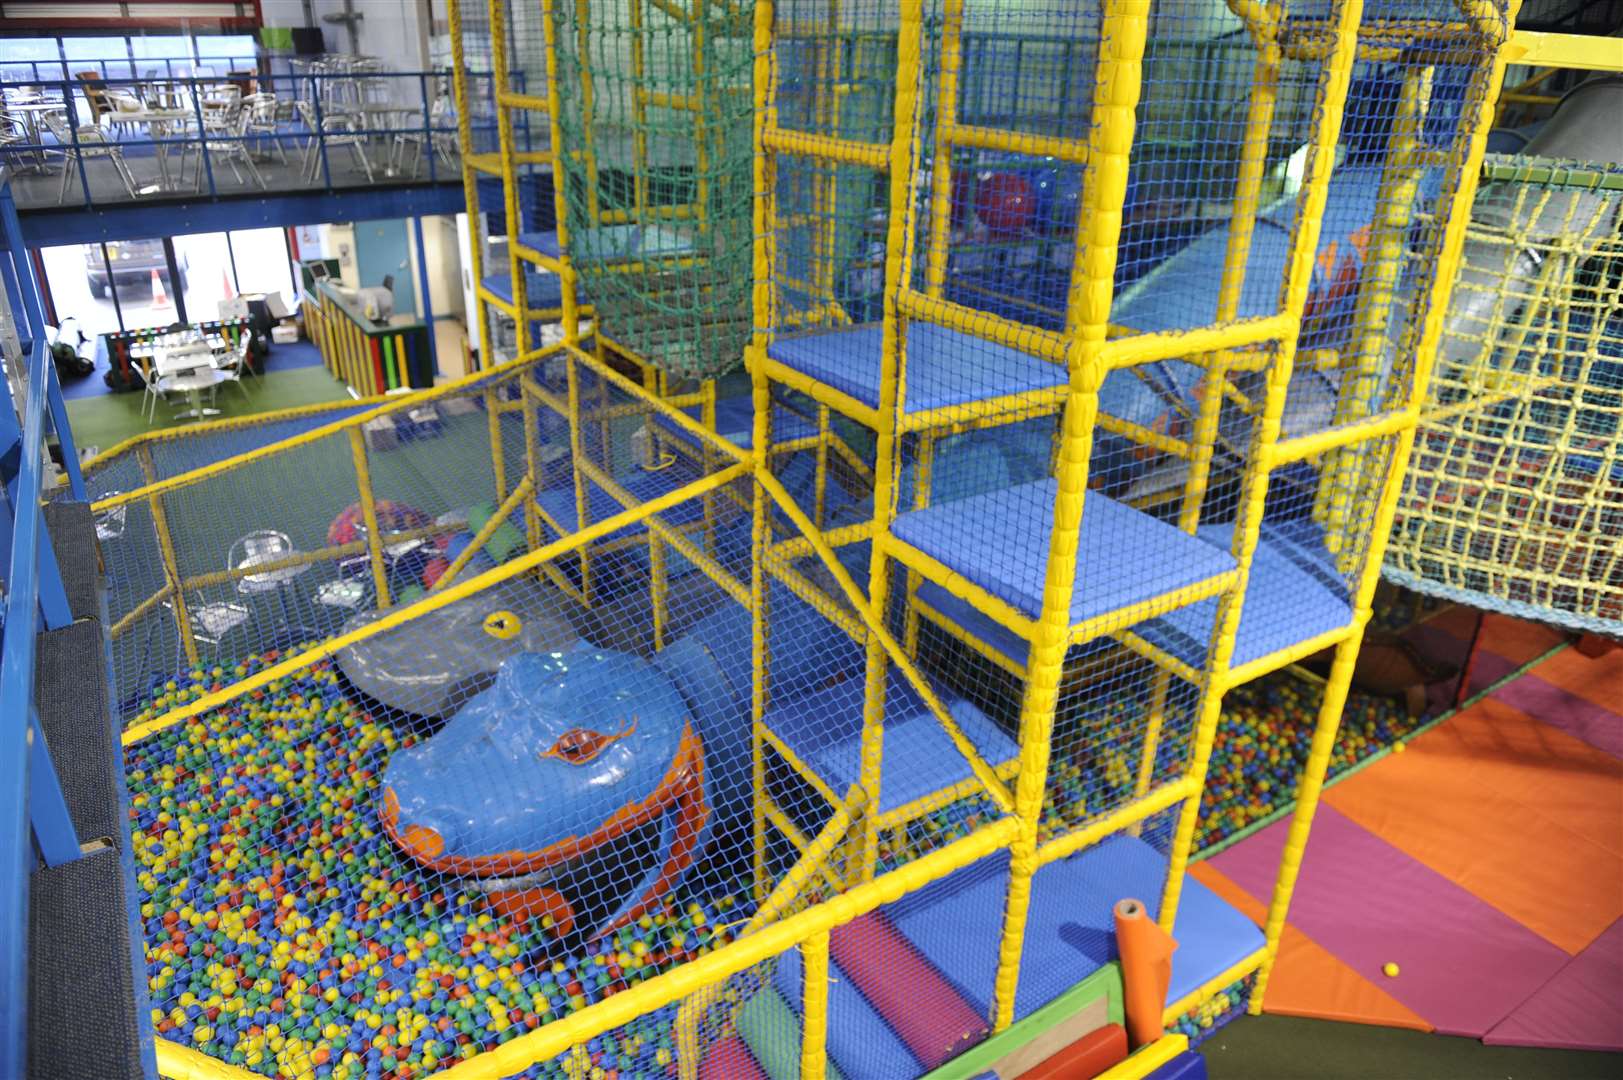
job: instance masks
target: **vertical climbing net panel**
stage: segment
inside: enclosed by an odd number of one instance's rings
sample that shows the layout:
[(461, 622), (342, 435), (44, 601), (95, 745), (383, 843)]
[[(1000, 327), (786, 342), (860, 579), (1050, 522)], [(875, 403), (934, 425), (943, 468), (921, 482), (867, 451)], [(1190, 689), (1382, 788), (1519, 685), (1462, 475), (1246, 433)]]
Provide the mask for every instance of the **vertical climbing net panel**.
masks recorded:
[(629, 0), (619, 3), (562, 0), (553, 6), (558, 85), (571, 89), (561, 96), (561, 154), (569, 220), (567, 247), (596, 313), (598, 333), (673, 376), (713, 378), (738, 367), (750, 331), (752, 150), (751, 125), (752, 5), (716, 0)]
[(1491, 160), (1478, 195), (1454, 297), (1386, 560), (1386, 575), (1402, 584), (1483, 608), (1519, 614), (1591, 631), (1623, 634), (1623, 446), (1619, 442), (1623, 405), (1623, 241), (1619, 234), (1623, 168), (1523, 158)]

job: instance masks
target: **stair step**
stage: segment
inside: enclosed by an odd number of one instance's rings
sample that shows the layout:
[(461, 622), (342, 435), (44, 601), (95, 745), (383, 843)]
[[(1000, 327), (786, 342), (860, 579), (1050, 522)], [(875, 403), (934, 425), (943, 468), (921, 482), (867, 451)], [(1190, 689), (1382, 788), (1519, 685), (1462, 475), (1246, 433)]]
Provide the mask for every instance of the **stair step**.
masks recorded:
[(145, 1076), (133, 981), (132, 956), (123, 865), (116, 850), (104, 849), (71, 862), (34, 871), (31, 879), (29, 965), (29, 1080), (115, 1080)]
[(90, 506), (84, 502), (62, 501), (45, 504), (44, 510), (45, 522), (67, 594), (73, 619), (98, 619), (100, 615), (101, 574), (94, 519)]
[[(826, 1045), (829, 1059), (848, 1077), (870, 1077), (903, 1078), (919, 1076), (926, 1071), (894, 1030), (873, 1007), (839, 966), (831, 960), (829, 972)], [(775, 990), (799, 1015), (802, 999), (802, 968), (800, 954), (798, 949), (785, 953), (779, 958), (773, 981)]]
[(120, 773), (106, 686), (106, 655), (101, 624), (94, 620), (84, 620), (39, 635), (36, 668), (36, 703), (41, 722), (72, 818), (82, 843), (104, 837), (123, 849), (125, 825), (120, 808)]

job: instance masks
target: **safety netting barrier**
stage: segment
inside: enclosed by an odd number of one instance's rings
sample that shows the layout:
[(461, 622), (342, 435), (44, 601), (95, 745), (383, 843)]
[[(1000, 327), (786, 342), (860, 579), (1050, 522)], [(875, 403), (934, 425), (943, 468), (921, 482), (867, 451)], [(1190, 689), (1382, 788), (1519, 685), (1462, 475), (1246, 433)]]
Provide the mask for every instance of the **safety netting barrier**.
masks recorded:
[(1397, 583), (1470, 605), (1615, 636), (1623, 632), (1623, 455), (1619, 439), (1623, 407), (1623, 241), (1619, 235), (1623, 172), (1616, 166), (1507, 156), (1492, 160), (1476, 201), (1462, 265), (1386, 559), (1386, 576)]

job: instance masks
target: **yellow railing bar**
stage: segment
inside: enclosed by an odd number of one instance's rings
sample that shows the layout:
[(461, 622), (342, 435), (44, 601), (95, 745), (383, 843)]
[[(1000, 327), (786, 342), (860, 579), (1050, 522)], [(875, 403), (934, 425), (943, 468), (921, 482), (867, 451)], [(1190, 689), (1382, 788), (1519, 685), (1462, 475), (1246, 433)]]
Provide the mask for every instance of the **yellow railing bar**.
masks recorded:
[(156, 492), (169, 492), (234, 469), (251, 462), (274, 456), (304, 446), (353, 427), (358, 428), (381, 416), (418, 407), (425, 401), (455, 394), (480, 383), (506, 378), (534, 360), (517, 360), (501, 366), (470, 374), (453, 381), (409, 395), (391, 395), (376, 407), (281, 441), (257, 448), (160, 480), (155, 478), (140, 488), (109, 495), (94, 502), (91, 508), (97, 512), (138, 500)]
[(854, 614), (831, 605), (828, 596), (795, 568), (788, 560), (770, 550), (762, 560), (768, 572), (780, 581), (798, 597), (810, 605), (858, 644), (866, 644), (866, 631), (861, 619)]
[(1085, 165), (1088, 160), (1088, 145), (1086, 140), (952, 123), (945, 132), (945, 140), (954, 146), (1000, 151), (1036, 157), (1049, 157), (1072, 164)]
[(162, 1037), (154, 1039), (156, 1058), (159, 1075), (170, 1080), (258, 1080), (260, 1074), (248, 1071)]
[(1190, 443), (1101, 411), (1096, 418), (1096, 426), (1103, 430), (1122, 436), (1142, 445), (1154, 448), (1177, 457), (1188, 459), (1193, 456), (1194, 451)]
[[(156, 484), (149, 482), (141, 490), (146, 491), (159, 548), (173, 602), (172, 615), (189, 664), (195, 668), (199, 663), (199, 656), (184, 591), (184, 580), (181, 574), (163, 502), (163, 492), (156, 490)], [(149, 479), (155, 475), (150, 449), (143, 444), (136, 452), (143, 476)]]
[(1280, 441), (1273, 448), (1269, 456), (1271, 467), (1307, 459), (1341, 448), (1359, 444), (1413, 427), (1418, 423), (1417, 411), (1405, 408)]
[[(533, 111), (549, 111), (549, 102), (545, 97), (505, 89), (497, 91), (496, 100), (499, 105)], [(543, 163), (549, 161), (550, 155), (542, 154)]]
[(942, 24), (938, 34), (940, 44), (935, 145), (932, 163), (925, 293), (930, 298), (941, 298), (950, 253), (952, 168), (953, 162), (952, 134), (957, 125), (958, 82), (962, 63), (962, 24), (963, 0), (946, 0), (942, 12)]
[(870, 649), (877, 645), (884, 650), (914, 688), (987, 791), (993, 802), (1005, 813), (1012, 811), (1013, 803), (1007, 789), (936, 695), (934, 689), (867, 603), (864, 595), (790, 494), (770, 472), (757, 470), (757, 480), (802, 533), (812, 541), (814, 549), (866, 626)]
[(450, 586), (477, 553), (481, 551), (521, 502), (534, 490), (531, 476), (525, 475), (507, 498), (475, 534), (467, 546), (452, 562), (428, 590), (431, 593)]
[(566, 351), (604, 380), (626, 392), (646, 401), (652, 409), (696, 436), (702, 445), (708, 445), (721, 450), (738, 461), (751, 460), (751, 453), (710, 429), (680, 409), (673, 406), (658, 396), (646, 394), (639, 385), (580, 347), (572, 343), (565, 343)]
[(815, 838), (805, 845), (800, 857), (759, 906), (756, 913), (740, 934), (749, 934), (774, 921), (793, 903), (813, 877), (821, 872), (828, 859), (851, 826), (856, 812), (864, 807), (866, 794), (859, 785), (852, 785), (843, 803), (835, 803), (833, 814)]
[(1111, 636), (1129, 650), (1153, 663), (1160, 668), (1192, 685), (1199, 685), (1203, 677), (1201, 672), (1130, 630), (1122, 629)]
[(781, 954), (820, 933), (828, 932), (1007, 846), (1019, 827), (1010, 819), (1001, 817), (959, 840), (793, 916), (769, 926), (563, 1018), (478, 1055), (439, 1074), (445, 1080), (497, 1080), (554, 1057), (569, 1048)]
[(890, 160), (890, 150), (888, 146), (774, 127), (764, 132), (761, 138), (768, 149), (797, 156), (809, 157), (882, 171), (888, 167)]
[(1113, 370), (1166, 359), (1185, 358), (1198, 363), (1197, 356), (1219, 350), (1261, 345), (1295, 333), (1299, 319), (1286, 313), (1240, 319), (1223, 325), (1189, 330), (1160, 331), (1113, 338), (1103, 345), (1105, 366)]
[(1122, 627), (1130, 626), (1222, 593), (1235, 583), (1238, 570), (1229, 570), (1182, 588), (1114, 609), (1075, 624), (1070, 628), (1067, 640), (1069, 645), (1083, 644)]
[(907, 317), (927, 321), (1058, 363), (1064, 363), (1066, 356), (1066, 343), (1063, 335), (919, 292), (905, 287), (896, 299), (898, 310)]
[(1036, 860), (1039, 867), (1068, 857), (1095, 844), (1135, 823), (1144, 821), (1198, 792), (1197, 786), (1189, 776), (1183, 776), (1158, 787), (1075, 831), (1065, 833), (1038, 846), (1036, 850)]
[(383, 557), (383, 542), (377, 516), (363, 429), (359, 427), (350, 427), (349, 439), (363, 519), (366, 530), (366, 540), (377, 598), (377, 607), (381, 610), (390, 607), (388, 576)]
[(124, 729), (122, 743), (129, 746), (152, 734), (231, 701), (239, 695), (268, 684), (371, 637), (474, 594), (487, 587), (512, 578), (634, 523), (748, 474), (749, 462), (736, 464), (643, 504), (640, 508), (613, 515), (437, 593), (423, 597), (407, 605), (398, 606), (371, 623), (326, 640), (217, 691), (211, 692), (153, 719)]
[(1186, 1014), (1233, 985), (1259, 968), (1266, 954), (1266, 947), (1259, 949), (1222, 972), (1208, 980), (1195, 990), (1167, 1006), (1163, 1012), (1163, 1026), (1170, 1026)]
[(878, 427), (877, 412), (874, 408), (827, 384), (809, 377), (763, 353), (756, 353), (754, 363), (766, 377), (805, 394), (819, 404), (825, 405), (869, 428)]
[(1164, 1035), (1153, 1043), (1136, 1051), (1130, 1056), (1097, 1076), (1094, 1080), (1141, 1080), (1183, 1053), (1188, 1049), (1188, 1037), (1182, 1034), (1173, 1033)]
[[(665, 543), (674, 548), (732, 598), (745, 607), (749, 605), (749, 590), (718, 562), (678, 529), (667, 524), (656, 515), (647, 520), (648, 527)], [(589, 477), (617, 501), (628, 509), (634, 509), (642, 504), (610, 474), (588, 459), (579, 463)]]
[(113, 623), (109, 630), (109, 639), (116, 640), (134, 623), (173, 595), (173, 586), (165, 584)]
[(1028, 642), (1034, 634), (1035, 622), (1003, 600), (955, 572), (933, 557), (899, 540), (892, 533), (874, 537), (875, 545), (885, 548), (888, 556), (919, 572), (948, 591), (953, 596), (968, 603), (978, 611)]

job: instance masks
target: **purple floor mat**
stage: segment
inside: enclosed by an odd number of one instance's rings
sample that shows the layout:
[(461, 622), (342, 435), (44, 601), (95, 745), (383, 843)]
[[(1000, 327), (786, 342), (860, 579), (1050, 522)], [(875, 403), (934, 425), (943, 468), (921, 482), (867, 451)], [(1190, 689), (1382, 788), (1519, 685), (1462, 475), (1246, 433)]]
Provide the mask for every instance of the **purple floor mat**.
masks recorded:
[(1623, 1014), (1618, 1005), (1623, 999), (1623, 920), (1617, 921), (1486, 1035), (1484, 1043), (1598, 1051), (1623, 1051)]
[[(1326, 805), (1320, 805), (1289, 915), (1291, 924), (1435, 1026), (1439, 1033), (1482, 1037), (1565, 965), (1568, 955), (1527, 928)], [(1287, 818), (1212, 858), (1213, 865), (1257, 898), (1270, 896), (1289, 822)], [(1386, 978), (1381, 970), (1388, 961), (1401, 965), (1398, 978)]]

